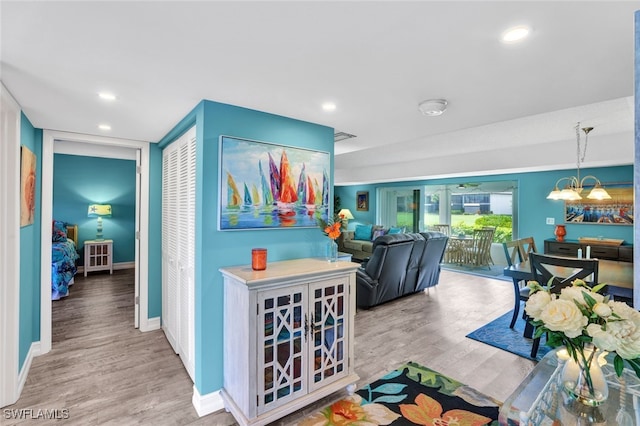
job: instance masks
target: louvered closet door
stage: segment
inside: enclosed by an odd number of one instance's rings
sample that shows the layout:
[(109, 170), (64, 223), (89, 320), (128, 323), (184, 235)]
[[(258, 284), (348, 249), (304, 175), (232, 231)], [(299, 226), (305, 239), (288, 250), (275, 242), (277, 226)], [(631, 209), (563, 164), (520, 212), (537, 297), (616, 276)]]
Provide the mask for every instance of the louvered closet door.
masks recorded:
[(193, 381), (194, 373), (194, 284), (195, 232), (195, 172), (196, 152), (195, 127), (166, 148), (163, 153), (162, 232), (163, 312), (162, 317), (163, 329), (173, 349), (180, 357), (188, 373)]
[(177, 226), (179, 238), (178, 240), (179, 300), (179, 347), (178, 352), (189, 374), (193, 381), (194, 363), (194, 269), (195, 247), (195, 178), (196, 152), (195, 129), (186, 134), (178, 149), (179, 155), (178, 221)]
[(162, 320), (162, 328), (173, 350), (178, 353), (177, 340), (178, 333), (177, 326), (178, 322), (177, 318), (178, 308), (177, 290), (178, 281), (177, 260), (178, 249), (177, 245), (178, 237), (177, 225), (178, 221), (178, 206), (177, 202), (178, 186), (178, 176), (179, 156), (175, 144), (166, 148), (163, 152), (163, 177), (162, 200)]

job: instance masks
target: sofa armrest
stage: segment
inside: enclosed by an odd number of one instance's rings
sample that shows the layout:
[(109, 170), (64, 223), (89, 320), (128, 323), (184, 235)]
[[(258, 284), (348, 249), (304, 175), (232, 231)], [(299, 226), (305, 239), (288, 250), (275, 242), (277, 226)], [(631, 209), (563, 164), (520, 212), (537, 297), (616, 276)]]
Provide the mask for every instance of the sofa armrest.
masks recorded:
[(363, 268), (359, 268), (356, 272), (356, 280), (357, 284), (361, 285), (369, 289), (373, 289), (378, 286), (378, 280), (375, 280), (370, 277)]
[(356, 303), (358, 307), (368, 308), (377, 304), (377, 300), (378, 287), (379, 283), (378, 280), (374, 280), (366, 273), (364, 269), (361, 268), (356, 271)]

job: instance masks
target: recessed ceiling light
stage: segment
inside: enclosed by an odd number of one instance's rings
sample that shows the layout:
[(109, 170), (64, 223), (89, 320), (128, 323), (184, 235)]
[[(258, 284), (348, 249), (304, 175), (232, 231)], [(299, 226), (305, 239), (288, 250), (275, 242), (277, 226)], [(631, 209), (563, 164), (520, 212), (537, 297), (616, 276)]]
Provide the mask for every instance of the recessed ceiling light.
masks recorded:
[(326, 102), (322, 104), (322, 109), (325, 111), (330, 112), (335, 110), (336, 108), (336, 104), (331, 102)]
[(530, 32), (530, 28), (526, 26), (516, 26), (505, 31), (502, 35), (501, 40), (505, 43), (514, 43), (522, 40), (528, 36)]
[(99, 92), (98, 95), (101, 99), (105, 100), (112, 101), (116, 100), (116, 96), (114, 94), (107, 92)]
[(107, 131), (111, 130), (111, 126), (107, 124), (102, 124), (98, 125), (98, 127), (100, 130)]

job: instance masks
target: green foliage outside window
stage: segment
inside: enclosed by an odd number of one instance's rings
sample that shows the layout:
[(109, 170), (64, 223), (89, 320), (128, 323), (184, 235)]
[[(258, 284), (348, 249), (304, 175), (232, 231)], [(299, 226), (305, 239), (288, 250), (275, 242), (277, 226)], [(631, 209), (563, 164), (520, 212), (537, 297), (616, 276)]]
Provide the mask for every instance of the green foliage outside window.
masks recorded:
[(452, 232), (454, 235), (459, 234), (472, 235), (474, 229), (479, 229), (486, 226), (496, 227), (493, 242), (500, 243), (510, 241), (512, 240), (512, 216), (508, 215), (501, 215), (489, 214), (487, 215), (482, 215), (476, 218), (473, 224), (469, 224), (469, 222), (461, 220), (456, 222), (454, 217), (452, 217)]

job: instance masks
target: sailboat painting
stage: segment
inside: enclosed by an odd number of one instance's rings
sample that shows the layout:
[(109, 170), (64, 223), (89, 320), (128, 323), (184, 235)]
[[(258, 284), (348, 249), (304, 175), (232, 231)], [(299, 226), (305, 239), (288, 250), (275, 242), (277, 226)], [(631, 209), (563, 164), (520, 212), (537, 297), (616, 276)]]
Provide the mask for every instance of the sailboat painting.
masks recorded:
[(318, 219), (328, 220), (330, 193), (329, 177), (330, 164), (330, 154), (326, 152), (281, 145), (226, 136), (220, 136), (220, 147), (219, 230), (273, 229), (284, 228), (317, 227)]

